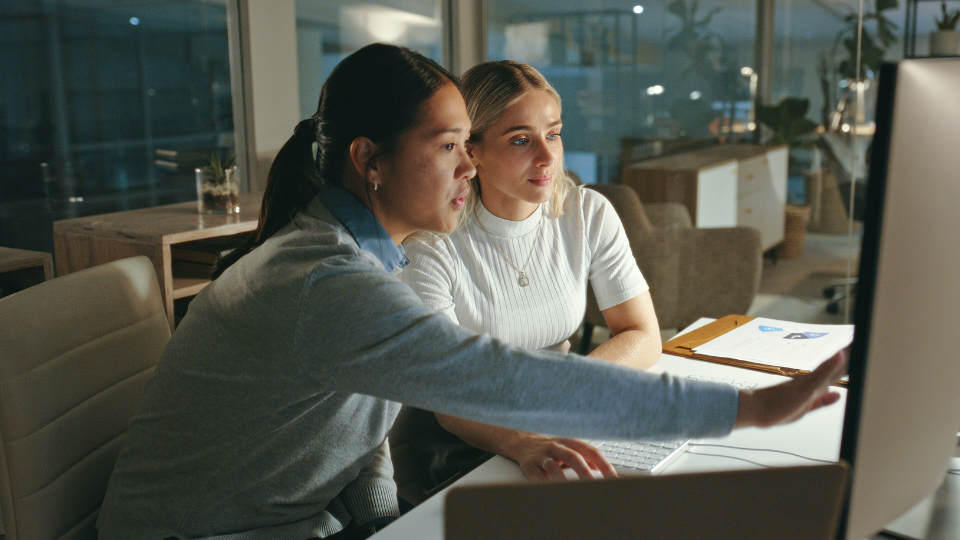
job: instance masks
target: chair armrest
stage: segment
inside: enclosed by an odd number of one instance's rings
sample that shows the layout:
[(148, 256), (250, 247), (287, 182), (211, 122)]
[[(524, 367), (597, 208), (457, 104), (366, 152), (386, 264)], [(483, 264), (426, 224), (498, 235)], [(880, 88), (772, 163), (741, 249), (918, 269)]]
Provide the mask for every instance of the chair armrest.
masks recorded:
[(634, 248), (634, 254), (649, 285), (661, 328), (683, 327), (702, 317), (720, 317), (731, 313), (746, 314), (758, 290), (762, 264), (762, 256), (759, 231), (745, 227), (713, 229), (656, 229)]
[(656, 203), (654, 204), (644, 204), (643, 207), (651, 224), (655, 228), (665, 228), (669, 229), (680, 228), (692, 228), (692, 221), (688, 209), (683, 205), (679, 203)]

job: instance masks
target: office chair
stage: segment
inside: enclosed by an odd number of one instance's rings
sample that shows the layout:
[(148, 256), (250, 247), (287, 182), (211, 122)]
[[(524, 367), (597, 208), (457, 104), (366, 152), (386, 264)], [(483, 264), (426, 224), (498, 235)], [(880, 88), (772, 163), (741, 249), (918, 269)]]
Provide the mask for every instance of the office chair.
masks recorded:
[[(597, 184), (588, 187), (604, 195), (612, 204), (622, 222), (633, 253), (650, 289), (660, 328), (682, 328), (702, 317), (719, 317), (734, 313), (746, 314), (758, 290), (762, 265), (762, 255), (759, 232), (753, 228), (741, 227), (702, 229), (694, 228), (688, 211), (683, 205), (675, 203), (643, 205), (634, 189), (620, 184)], [(588, 352), (594, 326), (606, 326), (593, 293), (590, 288), (579, 353), (584, 354)]]
[(130, 418), (141, 403), (143, 389), (171, 335), (154, 268), (148, 258), (141, 256), (97, 266), (48, 281), (0, 300), (0, 425), (0, 509), (7, 540), (96, 539), (95, 521)]

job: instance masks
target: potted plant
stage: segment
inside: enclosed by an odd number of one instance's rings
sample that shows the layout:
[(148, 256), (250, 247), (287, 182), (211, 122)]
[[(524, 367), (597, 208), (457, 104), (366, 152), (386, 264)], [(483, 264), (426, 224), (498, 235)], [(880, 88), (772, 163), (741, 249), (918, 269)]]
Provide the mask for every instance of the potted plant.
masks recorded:
[(208, 165), (195, 169), (198, 203), (198, 212), (203, 213), (223, 213), (232, 214), (239, 211), (239, 184), (237, 174), (237, 167), (233, 165), (234, 157), (230, 156), (222, 160), (217, 150), (213, 150)]
[(809, 99), (805, 99), (786, 97), (775, 105), (758, 105), (756, 112), (756, 117), (758, 121), (770, 129), (771, 137), (767, 143), (777, 145), (786, 144), (792, 149), (810, 146), (803, 138), (818, 128), (816, 123), (806, 118), (810, 104)]
[[(798, 175), (798, 167), (792, 150), (812, 146), (806, 137), (818, 127), (816, 123), (806, 118), (810, 103), (808, 99), (786, 97), (775, 105), (759, 105), (756, 110), (756, 119), (770, 129), (771, 135), (768, 144), (789, 145), (789, 174), (788, 183), (798, 176), (803, 180), (802, 175)], [(784, 241), (778, 246), (777, 255), (784, 258), (795, 258), (802, 255), (806, 231), (810, 217), (811, 207), (803, 204), (805, 200), (789, 200), (785, 210), (785, 218)], [(802, 193), (798, 199), (806, 198)]]
[(958, 54), (958, 47), (960, 47), (960, 32), (957, 31), (957, 27), (960, 22), (960, 10), (948, 10), (945, 0), (941, 2), (941, 16), (935, 20), (938, 30), (930, 34), (930, 56), (954, 56)]

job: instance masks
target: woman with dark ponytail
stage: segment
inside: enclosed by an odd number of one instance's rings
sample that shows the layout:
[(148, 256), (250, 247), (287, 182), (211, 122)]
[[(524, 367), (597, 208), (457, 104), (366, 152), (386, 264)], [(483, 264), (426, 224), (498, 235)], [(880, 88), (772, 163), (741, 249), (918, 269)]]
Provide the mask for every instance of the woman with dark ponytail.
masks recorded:
[(362, 538), (400, 515), (386, 436), (402, 403), (489, 424), (571, 437), (622, 438), (721, 435), (736, 426), (776, 424), (838, 399), (826, 387), (842, 367), (837, 361), (811, 375), (773, 388), (738, 394), (732, 387), (688, 382), (556, 353), (523, 351), (466, 329), (430, 309), (393, 275), (408, 263), (400, 243), (418, 229), (449, 234), (455, 228), (475, 171), (464, 149), (471, 125), (455, 78), (433, 62), (409, 50), (380, 44), (363, 48), (342, 61), (325, 84), (315, 116), (299, 124), (271, 167), (258, 228), (252, 240), (220, 263), (215, 280), (197, 296), (167, 346), (127, 432), (97, 523), (101, 540), (178, 538), (257, 539)]

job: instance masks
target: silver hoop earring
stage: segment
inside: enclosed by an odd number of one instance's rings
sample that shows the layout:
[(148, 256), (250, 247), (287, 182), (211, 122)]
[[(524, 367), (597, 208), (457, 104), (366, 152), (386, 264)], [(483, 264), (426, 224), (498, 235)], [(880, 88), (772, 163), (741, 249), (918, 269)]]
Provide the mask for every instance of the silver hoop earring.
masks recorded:
[(379, 183), (373, 183), (373, 190), (376, 191), (378, 190)]

